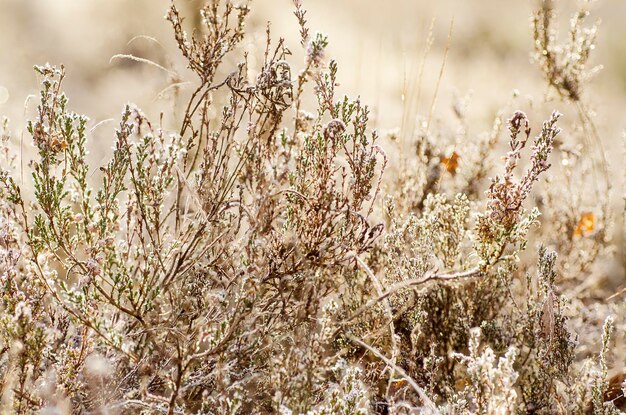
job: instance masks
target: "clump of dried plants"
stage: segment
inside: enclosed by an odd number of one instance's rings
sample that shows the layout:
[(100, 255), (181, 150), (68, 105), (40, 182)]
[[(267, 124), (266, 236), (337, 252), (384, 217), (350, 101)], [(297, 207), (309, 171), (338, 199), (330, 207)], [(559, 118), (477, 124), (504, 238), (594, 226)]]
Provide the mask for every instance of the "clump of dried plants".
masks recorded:
[[(593, 264), (610, 250), (606, 202), (581, 212), (573, 199), (559, 200), (551, 165), (557, 156), (572, 161), (565, 178), (575, 182), (588, 172), (584, 153), (568, 150), (563, 143), (577, 140), (556, 110), (538, 127), (522, 110), (498, 115), (491, 131), (453, 152), (430, 128), (417, 131), (411, 143), (415, 156), (396, 177), (384, 176), (396, 144), (371, 128), (369, 107), (338, 93), (338, 63), (327, 58), (327, 37), (310, 31), (301, 1), (294, 4), (305, 61), (298, 67), (283, 39), (273, 40), (268, 27), (261, 68), (254, 72), (238, 45), (245, 39), (249, 6), (211, 0), (200, 10), (202, 27), (191, 34), (175, 3), (166, 14), (179, 49), (197, 78), (176, 131), (166, 130), (162, 119), (151, 120), (132, 104), (124, 107), (112, 138), (113, 154), (103, 166), (89, 162), (89, 118), (74, 112), (63, 90), (65, 68), (47, 65), (34, 67), (42, 82), (38, 108), (27, 129), (37, 154), (27, 166), (17, 164), (7, 120), (2, 127), (0, 191), (0, 413), (241, 414), (258, 413), (303, 414), (575, 414), (617, 414), (624, 409), (624, 369), (615, 358), (625, 329), (623, 299), (597, 300), (584, 280), (601, 281)], [(549, 83), (563, 99), (580, 102), (596, 28), (582, 30), (583, 11), (572, 22), (572, 43), (566, 48), (554, 47), (550, 24), (555, 10), (545, 1), (533, 20), (539, 63)], [(580, 105), (583, 132), (597, 131), (590, 114)], [(497, 146), (508, 127), (508, 150)]]

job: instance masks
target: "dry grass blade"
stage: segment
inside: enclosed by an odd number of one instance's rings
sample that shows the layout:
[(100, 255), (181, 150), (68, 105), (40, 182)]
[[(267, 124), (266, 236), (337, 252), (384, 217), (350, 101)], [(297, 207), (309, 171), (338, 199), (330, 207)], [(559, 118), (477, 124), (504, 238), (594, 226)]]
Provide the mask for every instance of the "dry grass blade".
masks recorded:
[(170, 70), (155, 62), (148, 59), (135, 56), (131, 54), (116, 54), (111, 57), (109, 61), (111, 64), (114, 60), (121, 59), (125, 59), (133, 61), (150, 65), (168, 73), (173, 76), (176, 76), (176, 73), (174, 71)]

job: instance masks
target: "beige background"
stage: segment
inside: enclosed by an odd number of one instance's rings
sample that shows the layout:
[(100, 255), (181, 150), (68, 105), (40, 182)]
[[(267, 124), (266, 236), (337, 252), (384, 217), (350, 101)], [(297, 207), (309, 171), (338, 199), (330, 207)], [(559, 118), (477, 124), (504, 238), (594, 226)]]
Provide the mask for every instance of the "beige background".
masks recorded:
[[(435, 43), (428, 56), (422, 92), (425, 106), (430, 100), (430, 92), (438, 73), (450, 23), (454, 18), (454, 33), (441, 87), (438, 107), (444, 106), (456, 96), (471, 94), (470, 112), (491, 112), (500, 107), (515, 88), (523, 95), (536, 95), (542, 85), (539, 70), (528, 61), (532, 43), (529, 22), (533, 1), (485, 0), (387, 0), (310, 0), (305, 2), (310, 28), (328, 34), (331, 42), (329, 53), (339, 61), (343, 90), (350, 95), (358, 93), (379, 111), (380, 127), (399, 126), (402, 110), (402, 93), (406, 91), (405, 82), (415, 74), (423, 53), (429, 25), (434, 18)], [(116, 53), (132, 53), (168, 65), (169, 60), (178, 71), (185, 67), (171, 39), (171, 30), (163, 17), (169, 1), (163, 0), (118, 0), (96, 1), (61, 0), (0, 0), (0, 84), (8, 90), (9, 99), (0, 106), (0, 112), (12, 116), (17, 123), (25, 96), (36, 91), (37, 81), (31, 66), (38, 63), (65, 63), (69, 77), (66, 86), (75, 107), (97, 119), (115, 116), (125, 101), (130, 100), (149, 110), (164, 107), (153, 100), (168, 83), (167, 76), (150, 67), (109, 60)], [(601, 117), (609, 117), (614, 105), (624, 104), (626, 88), (626, 2), (619, 0), (602, 0), (592, 4), (592, 19), (602, 18), (597, 53), (593, 63), (602, 63), (605, 69), (591, 85), (591, 100)], [(257, 0), (252, 3), (254, 12), (250, 22), (250, 29), (257, 32), (253, 38), (262, 43), (264, 22), (271, 19), (274, 37), (285, 36), (294, 52), (298, 49), (296, 24), (290, 0)], [(136, 35), (149, 35), (159, 40), (163, 47), (145, 40), (137, 40), (130, 45), (126, 43)], [(178, 0), (179, 6), (192, 8), (198, 1)], [(609, 126), (611, 135), (625, 126), (623, 122)], [(560, 1), (566, 10), (576, 2)], [(567, 21), (564, 17), (562, 27), (567, 30)]]

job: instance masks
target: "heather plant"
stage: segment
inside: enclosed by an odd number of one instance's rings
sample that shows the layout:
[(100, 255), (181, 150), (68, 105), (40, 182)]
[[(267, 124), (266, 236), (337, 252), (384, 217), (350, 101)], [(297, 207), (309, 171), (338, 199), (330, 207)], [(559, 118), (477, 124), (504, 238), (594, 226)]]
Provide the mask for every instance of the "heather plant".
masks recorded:
[[(371, 129), (370, 110), (361, 100), (339, 95), (340, 65), (327, 58), (328, 37), (310, 31), (303, 3), (294, 1), (304, 63), (294, 63), (287, 39), (274, 40), (268, 25), (260, 69), (254, 70), (242, 48), (250, 6), (210, 0), (200, 11), (200, 27), (192, 32), (174, 2), (166, 13), (179, 49), (196, 79), (181, 120), (165, 112), (155, 123), (133, 104), (124, 105), (113, 139), (112, 156), (103, 166), (89, 162), (90, 119), (74, 112), (63, 87), (65, 67), (35, 66), (42, 87), (37, 109), (26, 127), (36, 153), (27, 166), (17, 166), (8, 120), (2, 127), (0, 189), (0, 409), (1, 413), (279, 414), (433, 414), (578, 413), (617, 414), (623, 407), (623, 369), (615, 362), (624, 327), (623, 306), (613, 303), (589, 305), (574, 281), (594, 275), (593, 262), (609, 249), (608, 233), (598, 231), (597, 216), (572, 214), (561, 217), (548, 180), (555, 154), (582, 159), (586, 156), (565, 151), (559, 140), (575, 140), (556, 110), (536, 129), (524, 111), (497, 114), (492, 129), (462, 149), (450, 148), (430, 124), (420, 126), (407, 144), (415, 158), (402, 157), (404, 169), (393, 178), (384, 174), (394, 161), (394, 139)], [(579, 101), (588, 54), (570, 62), (550, 45), (548, 9), (545, 4), (533, 23), (542, 48), (550, 51), (540, 63), (551, 85), (565, 98)], [(541, 221), (543, 210), (556, 219), (552, 227), (569, 230), (553, 241)], [(575, 30), (574, 43), (587, 52), (595, 37)], [(499, 150), (504, 125), (508, 128), (508, 150)], [(584, 257), (573, 257), (580, 246), (590, 247)], [(585, 169), (566, 172), (572, 181)], [(164, 127), (169, 117), (177, 127), (172, 131)], [(576, 325), (591, 332), (584, 338)], [(547, 191), (541, 207), (536, 201)]]
[[(589, 69), (588, 62), (596, 44), (599, 21), (588, 27), (583, 26), (590, 12), (583, 6), (572, 16), (567, 41), (560, 43), (554, 1), (545, 0), (533, 15), (532, 22), (535, 49), (534, 58), (538, 63), (547, 82), (563, 100), (574, 105), (580, 121), (581, 143), (561, 141), (558, 145), (564, 170), (564, 179), (569, 183), (585, 181), (585, 177), (592, 177), (593, 199), (585, 197), (583, 193), (558, 194), (553, 186), (547, 192), (547, 198), (563, 198), (567, 201), (565, 208), (555, 207), (555, 214), (550, 218), (560, 232), (568, 236), (558, 241), (560, 254), (568, 256), (564, 264), (575, 270), (587, 268), (595, 259), (606, 251), (606, 242), (610, 233), (609, 226), (611, 219), (609, 208), (612, 183), (609, 173), (601, 137), (584, 94), (584, 85), (603, 68), (599, 65)], [(582, 236), (586, 236), (573, 242), (574, 236)], [(583, 152), (589, 156), (580, 157)]]

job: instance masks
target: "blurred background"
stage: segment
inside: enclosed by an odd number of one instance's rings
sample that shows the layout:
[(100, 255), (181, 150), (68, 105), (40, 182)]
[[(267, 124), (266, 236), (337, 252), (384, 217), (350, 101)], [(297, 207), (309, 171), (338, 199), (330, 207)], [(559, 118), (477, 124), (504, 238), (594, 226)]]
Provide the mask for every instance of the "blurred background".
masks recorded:
[[(541, 101), (546, 91), (539, 69), (530, 62), (532, 35), (529, 23), (534, 1), (391, 0), (304, 0), (311, 30), (326, 33), (330, 40), (329, 55), (340, 63), (340, 77), (343, 93), (360, 96), (373, 107), (379, 128), (400, 127), (403, 111), (424, 55), (431, 23), (434, 42), (426, 57), (418, 112), (425, 112), (430, 105), (446, 45), (451, 44), (437, 100), (441, 117), (456, 98), (469, 97), (468, 114), (493, 113), (505, 103), (515, 89), (522, 96)], [(172, 40), (172, 32), (164, 17), (169, 0), (109, 0), (105, 2), (90, 2), (71, 0), (0, 0), (0, 113), (12, 117), (15, 128), (22, 123), (23, 105), (27, 95), (37, 92), (38, 84), (32, 65), (48, 63), (66, 65), (68, 77), (65, 85), (74, 108), (96, 120), (115, 117), (127, 100), (136, 103), (149, 113), (168, 110), (158, 93), (171, 83), (167, 73), (148, 65), (122, 60), (109, 61), (115, 54), (131, 54), (152, 60), (180, 73), (183, 81), (194, 81)], [(591, 63), (603, 65), (604, 69), (587, 89), (588, 99), (598, 114), (607, 142), (616, 141), (625, 125), (622, 115), (626, 96), (626, 2), (618, 0), (600, 0), (587, 5), (592, 11), (589, 21), (601, 20), (597, 51)], [(256, 0), (251, 3), (253, 11), (249, 24), (250, 37), (243, 47), (251, 50), (264, 43), (266, 22), (271, 20), (273, 38), (284, 37), (296, 56), (300, 56), (296, 21), (291, 0)], [(556, 1), (562, 17), (562, 34), (566, 35), (569, 17), (576, 6), (576, 1)], [(190, 19), (201, 2), (197, 0), (178, 0), (177, 5), (185, 10)], [(453, 20), (453, 33), (449, 43), (447, 34)], [(160, 43), (136, 36), (149, 36)]]
[[(384, 131), (399, 129), (406, 135), (412, 135), (417, 118), (427, 116), (432, 106), (434, 125), (450, 128), (444, 121), (454, 116), (454, 108), (463, 107), (470, 137), (490, 129), (498, 109), (521, 109), (528, 113), (536, 131), (540, 122), (555, 108), (563, 113), (565, 122), (576, 122), (577, 115), (573, 107), (551, 98), (539, 68), (530, 61), (533, 45), (530, 17), (537, 1), (467, 0), (303, 0), (311, 30), (323, 32), (330, 37), (329, 56), (339, 61), (340, 91), (351, 96), (359, 95), (371, 106), (375, 126)], [(103, 161), (110, 151), (114, 129), (124, 104), (129, 101), (138, 105), (154, 120), (163, 112), (166, 126), (174, 126), (180, 113), (177, 103), (194, 87), (196, 81), (176, 47), (169, 24), (164, 18), (169, 0), (118, 0), (96, 1), (58, 0), (0, 0), (0, 115), (8, 116), (17, 140), (36, 106), (39, 81), (31, 66), (35, 64), (64, 64), (67, 72), (65, 88), (70, 99), (70, 108), (91, 118), (92, 127), (107, 119), (93, 133), (92, 157)], [(589, 84), (585, 93), (585, 101), (594, 110), (605, 150), (608, 155), (615, 194), (614, 201), (616, 217), (623, 217), (624, 161), (624, 131), (626, 124), (626, 3), (622, 0), (599, 0), (585, 3), (591, 10), (588, 24), (601, 19), (597, 47), (590, 66), (602, 64), (603, 70)], [(292, 0), (256, 0), (251, 3), (253, 11), (248, 24), (250, 35), (240, 49), (251, 53), (252, 67), (259, 66), (265, 38), (265, 25), (271, 20), (272, 38), (285, 37), (298, 65), (303, 60)], [(561, 35), (566, 36), (570, 17), (578, 5), (576, 1), (562, 0), (555, 3), (560, 13)], [(192, 26), (201, 1), (178, 0), (177, 4), (189, 18), (187, 23)], [(176, 77), (152, 65), (112, 57), (117, 54), (130, 54), (153, 61), (175, 73)], [(623, 222), (615, 231), (619, 246), (623, 244)], [(181, 98), (172, 96), (174, 82), (181, 82)], [(26, 139), (21, 145), (27, 153), (30, 145)], [(435, 101), (434, 96), (441, 71), (442, 76)], [(417, 82), (423, 61), (422, 83)], [(624, 253), (621, 246), (618, 257)]]

